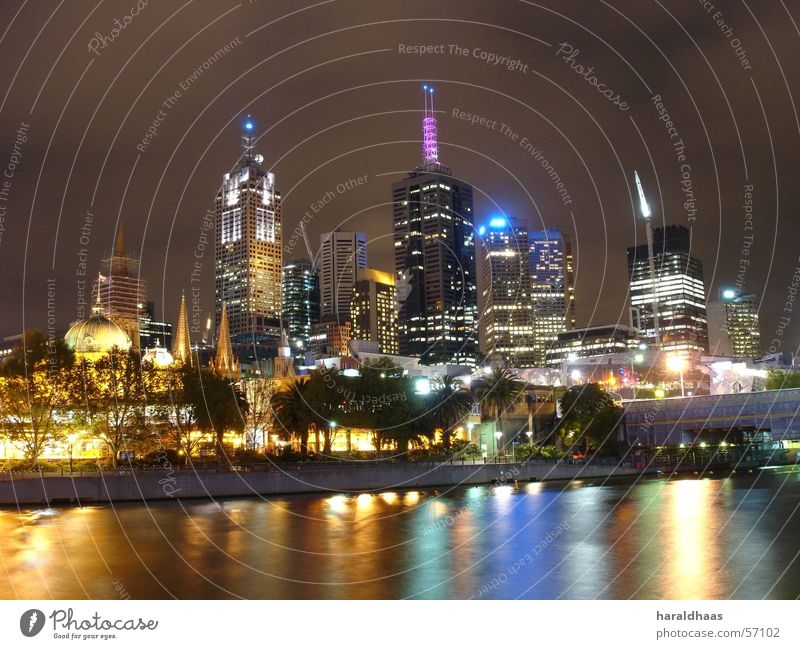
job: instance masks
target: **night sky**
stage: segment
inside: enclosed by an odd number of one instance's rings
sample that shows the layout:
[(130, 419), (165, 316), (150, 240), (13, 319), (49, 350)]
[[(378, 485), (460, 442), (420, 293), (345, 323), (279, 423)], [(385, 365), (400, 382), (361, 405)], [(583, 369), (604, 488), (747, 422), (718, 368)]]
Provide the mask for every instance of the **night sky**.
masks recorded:
[[(237, 162), (243, 118), (251, 113), (259, 136), (257, 147), (284, 197), (284, 244), (293, 248), (287, 257), (307, 255), (302, 239), (292, 245), (292, 232), (306, 212), (312, 245), (335, 226), (367, 232), (369, 265), (392, 271), (390, 184), (421, 162), (422, 84), (435, 84), (442, 162), (476, 188), (476, 226), (501, 212), (528, 220), (531, 228), (556, 227), (573, 234), (577, 262), (576, 297), (578, 327), (627, 321), (626, 247), (644, 241), (644, 226), (635, 211), (633, 169), (640, 173), (658, 222), (692, 225), (694, 254), (703, 259), (707, 292), (738, 284), (760, 296), (764, 350), (793, 351), (799, 342), (800, 305), (787, 301), (798, 282), (798, 201), (800, 1), (759, 2), (670, 0), (541, 2), (456, 0), (200, 1), (92, 1), (4, 0), (0, 5), (2, 35), (0, 189), (0, 336), (48, 325), (48, 279), (56, 327), (63, 329), (78, 316), (79, 280), (90, 282), (122, 221), (130, 248), (143, 253), (142, 272), (158, 315), (174, 322), (182, 289), (188, 290), (195, 261), (200, 262), (203, 310), (213, 310), (213, 243), (202, 249), (203, 215), (211, 207), (223, 174)], [(541, 163), (543, 157), (563, 182), (569, 204)], [(331, 192), (335, 197), (315, 213), (311, 206)], [(347, 181), (366, 175), (367, 179), (352, 189)], [(744, 210), (749, 185), (753, 212)]]

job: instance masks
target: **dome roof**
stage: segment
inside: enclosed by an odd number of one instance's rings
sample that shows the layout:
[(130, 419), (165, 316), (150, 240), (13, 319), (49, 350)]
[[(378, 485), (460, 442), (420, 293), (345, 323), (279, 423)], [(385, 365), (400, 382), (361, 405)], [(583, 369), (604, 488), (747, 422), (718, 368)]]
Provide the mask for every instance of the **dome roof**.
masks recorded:
[(174, 359), (167, 349), (162, 347), (154, 347), (146, 351), (143, 357), (143, 362), (149, 362), (158, 367), (168, 367), (174, 363)]
[(127, 350), (131, 348), (131, 341), (124, 330), (97, 310), (93, 310), (91, 317), (77, 322), (71, 326), (64, 338), (66, 345), (78, 354), (90, 354), (99, 356), (116, 347), (122, 350)]

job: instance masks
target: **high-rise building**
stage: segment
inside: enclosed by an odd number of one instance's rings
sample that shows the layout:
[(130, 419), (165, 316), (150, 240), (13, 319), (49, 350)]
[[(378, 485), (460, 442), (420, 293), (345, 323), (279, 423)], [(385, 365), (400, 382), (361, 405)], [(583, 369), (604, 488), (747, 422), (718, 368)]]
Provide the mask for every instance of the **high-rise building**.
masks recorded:
[(505, 364), (515, 367), (531, 367), (537, 364), (538, 358), (534, 335), (533, 312), (531, 298), (531, 260), (528, 229), (511, 218), (499, 216), (490, 220), (488, 226), (480, 226), (482, 263), (482, 293), (483, 351), (488, 355), (501, 358)]
[(319, 251), (320, 313), (323, 318), (329, 317), (344, 322), (350, 322), (350, 303), (358, 269), (366, 268), (367, 262), (366, 237), (365, 233), (338, 231), (321, 234), (321, 246)]
[(708, 303), (707, 307), (709, 346), (712, 355), (731, 356), (741, 358), (756, 358), (761, 356), (758, 308), (757, 297), (753, 294), (741, 294), (737, 289), (725, 288), (719, 290), (719, 299)]
[[(702, 262), (690, 254), (690, 232), (685, 226), (670, 225), (663, 228), (654, 228), (653, 235), (655, 286), (651, 273), (647, 243), (627, 248), (631, 306), (638, 310), (644, 339), (653, 341), (659, 336), (663, 350), (682, 353), (708, 352), (708, 335)], [(657, 306), (658, 336), (655, 329), (654, 302)]]
[(231, 338), (258, 341), (267, 336), (273, 339), (280, 329), (279, 322), (282, 306), (282, 222), (281, 197), (275, 186), (275, 175), (262, 169), (263, 156), (253, 154), (253, 124), (248, 117), (243, 138), (243, 154), (235, 170), (224, 175), (221, 189), (216, 198), (215, 313), (215, 326), (220, 327), (223, 305), (226, 305)]
[(419, 357), (424, 364), (452, 363), (474, 365), (478, 356), (477, 307), (477, 291), (472, 186), (452, 176), (451, 170), (439, 161), (437, 127), (433, 103), (433, 89), (426, 87), (423, 126), (423, 163), (404, 179), (394, 183), (392, 189), (395, 268), (398, 275), (400, 308), (399, 321), (400, 354)]
[(359, 269), (351, 301), (352, 335), (353, 340), (366, 340), (378, 342), (379, 353), (390, 355), (399, 355), (399, 347), (397, 321), (397, 296), (394, 277), (391, 273), (370, 269)]
[(170, 349), (172, 345), (172, 324), (156, 320), (154, 303), (151, 301), (146, 301), (145, 312), (140, 316), (139, 323), (139, 330), (140, 346), (142, 350), (151, 349), (156, 347), (161, 348)]
[(626, 325), (617, 324), (596, 326), (580, 329), (573, 329), (559, 333), (555, 343), (551, 344), (547, 351), (547, 365), (553, 367), (562, 367), (565, 362), (572, 361), (583, 358), (630, 353), (638, 353), (640, 332), (636, 329)]
[(116, 234), (114, 248), (109, 256), (101, 260), (101, 272), (93, 286), (93, 301), (98, 299), (103, 311), (103, 315), (114, 322), (125, 331), (131, 341), (133, 349), (139, 351), (141, 347), (139, 337), (140, 319), (146, 315), (147, 291), (146, 282), (140, 277), (139, 259), (125, 249), (124, 225), (120, 224)]
[(575, 327), (574, 274), (574, 259), (569, 235), (553, 228), (545, 230), (529, 232), (529, 244), (531, 283), (531, 300), (535, 357), (535, 366), (544, 366), (547, 349), (556, 341), (558, 334)]
[(309, 351), (314, 358), (319, 358), (333, 356), (348, 356), (351, 337), (351, 322), (340, 322), (333, 318), (327, 318), (312, 326), (312, 330), (309, 343)]
[(283, 271), (283, 316), (286, 322), (288, 342), (295, 353), (302, 352), (307, 349), (312, 326), (320, 320), (319, 287), (319, 276), (316, 270), (308, 259), (294, 259), (285, 263)]

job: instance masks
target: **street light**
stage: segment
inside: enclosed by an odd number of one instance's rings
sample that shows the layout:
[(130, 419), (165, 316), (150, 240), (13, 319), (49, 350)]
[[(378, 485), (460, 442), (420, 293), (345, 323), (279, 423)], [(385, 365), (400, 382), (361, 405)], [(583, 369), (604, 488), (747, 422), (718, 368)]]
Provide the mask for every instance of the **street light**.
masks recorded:
[(495, 431), (494, 435), (496, 439), (496, 456), (500, 457), (499, 456), (499, 447), (500, 441), (503, 435), (502, 431)]
[(673, 355), (667, 358), (667, 365), (670, 370), (674, 372), (678, 372), (680, 377), (681, 396), (685, 398), (684, 379), (684, 372), (687, 366), (687, 362), (685, 358), (677, 355)]
[(73, 471), (73, 446), (78, 436), (74, 433), (68, 434), (69, 450), (69, 471), (71, 475)]

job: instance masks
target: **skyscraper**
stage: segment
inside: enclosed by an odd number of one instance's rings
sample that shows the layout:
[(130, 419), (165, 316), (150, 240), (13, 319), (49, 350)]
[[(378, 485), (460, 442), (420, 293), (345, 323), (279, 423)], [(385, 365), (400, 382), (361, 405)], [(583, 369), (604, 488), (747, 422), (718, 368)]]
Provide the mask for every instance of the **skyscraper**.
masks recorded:
[(707, 308), (709, 342), (710, 352), (715, 355), (745, 358), (756, 358), (761, 356), (758, 308), (757, 297), (753, 294), (742, 294), (736, 289), (725, 288), (719, 291), (719, 299), (708, 303)]
[(647, 244), (627, 248), (631, 306), (639, 311), (643, 338), (655, 342), (656, 332), (653, 304), (657, 304), (658, 329), (662, 349), (679, 353), (708, 352), (708, 335), (702, 262), (690, 254), (690, 232), (685, 226), (670, 225), (663, 228), (656, 228), (653, 232), (655, 287), (651, 277), (650, 261)]
[(397, 296), (394, 275), (373, 269), (359, 269), (351, 303), (352, 329), (352, 339), (357, 340), (377, 341), (380, 354), (397, 355), (399, 351), (397, 320)]
[(453, 363), (475, 365), (478, 353), (477, 316), (477, 294), (472, 186), (453, 177), (450, 169), (439, 161), (436, 118), (433, 106), (433, 89), (426, 86), (423, 121), (423, 163), (404, 179), (394, 183), (392, 187), (395, 269), (405, 290), (400, 296), (399, 332), (401, 354), (420, 357), (424, 364)]
[(221, 189), (216, 197), (215, 324), (219, 328), (223, 306), (226, 304), (231, 336), (243, 340), (259, 340), (266, 334), (276, 338), (282, 306), (281, 284), (282, 280), (282, 224), (281, 197), (275, 186), (275, 175), (262, 169), (263, 155), (253, 155), (253, 123), (247, 118), (243, 138), (243, 154), (235, 170), (224, 175)]
[(574, 259), (569, 235), (556, 229), (529, 232), (532, 319), (534, 329), (535, 365), (544, 367), (547, 348), (556, 341), (558, 334), (575, 327), (574, 276)]
[(307, 350), (312, 327), (320, 318), (319, 289), (319, 276), (316, 270), (308, 259), (294, 259), (285, 263), (283, 271), (283, 315), (287, 325), (288, 340), (293, 350)]
[(499, 356), (506, 364), (516, 367), (531, 367), (537, 363), (531, 295), (531, 280), (528, 230), (513, 219), (498, 216), (490, 220), (488, 227), (478, 228), (481, 236), (483, 313), (482, 320), (484, 325), (483, 350), (487, 355)]
[(319, 254), (320, 284), (321, 317), (337, 318), (340, 322), (350, 322), (350, 304), (358, 269), (366, 268), (367, 262), (366, 239), (365, 233), (337, 231), (321, 234), (321, 246)]
[(101, 260), (101, 272), (93, 287), (93, 301), (99, 296), (99, 302), (102, 306), (103, 314), (123, 329), (128, 335), (135, 350), (140, 350), (139, 330), (141, 318), (146, 315), (147, 290), (146, 282), (139, 275), (139, 259), (125, 249), (124, 225), (120, 224), (116, 234), (114, 248), (109, 256)]
[(169, 349), (172, 344), (172, 324), (167, 322), (157, 321), (155, 318), (155, 306), (153, 301), (146, 301), (144, 313), (139, 317), (139, 330), (140, 346), (142, 350), (158, 347)]

